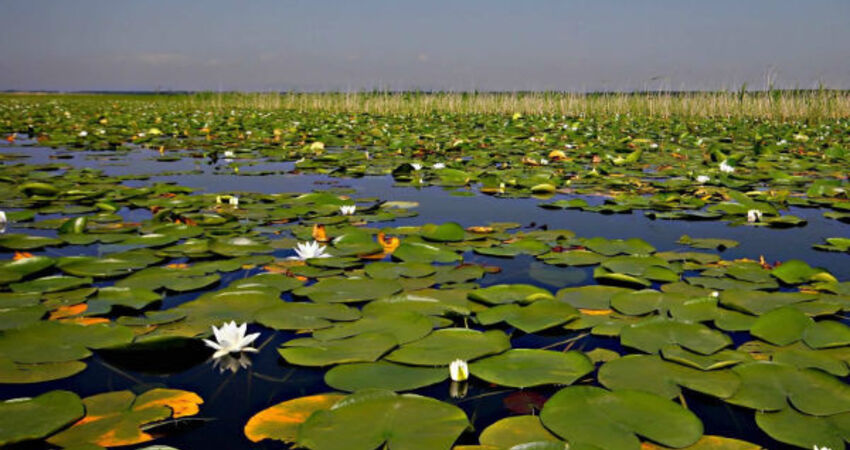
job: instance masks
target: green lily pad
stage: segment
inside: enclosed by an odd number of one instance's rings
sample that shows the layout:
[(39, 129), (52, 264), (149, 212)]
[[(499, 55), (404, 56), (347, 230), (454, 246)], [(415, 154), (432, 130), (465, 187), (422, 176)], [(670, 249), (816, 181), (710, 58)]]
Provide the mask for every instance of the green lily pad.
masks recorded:
[(132, 331), (127, 327), (108, 324), (96, 324), (86, 326), (49, 321), (41, 321), (26, 327), (4, 331), (0, 339), (0, 353), (11, 360), (20, 363), (30, 364), (71, 361), (85, 358), (91, 355), (90, 349), (98, 349), (121, 346), (130, 343), (133, 337)]
[(466, 232), (460, 225), (454, 222), (446, 222), (439, 225), (427, 224), (422, 226), (421, 235), (425, 240), (439, 242), (459, 242), (464, 240)]
[(740, 382), (736, 374), (727, 370), (704, 371), (665, 361), (656, 355), (627, 355), (606, 363), (600, 368), (598, 376), (599, 381), (603, 386), (616, 391), (624, 389), (636, 390), (653, 393), (666, 398), (674, 398), (682, 394), (679, 386), (719, 398), (728, 398), (736, 392), (739, 386)]
[(70, 391), (55, 390), (30, 399), (22, 399), (10, 400), (0, 403), (0, 445), (7, 445), (30, 440), (40, 439), (50, 435), (81, 418), (84, 414), (83, 404), (78, 396)]
[(322, 341), (311, 338), (294, 339), (287, 342), (278, 350), (281, 355), (288, 363), (303, 366), (326, 366), (334, 364), (358, 362), (371, 362), (376, 360), (392, 348), (397, 345), (396, 339), (393, 335), (378, 333), (364, 333), (349, 338), (329, 341)]
[(501, 449), (524, 448), (544, 450), (538, 446), (530, 446), (531, 443), (537, 444), (546, 442), (559, 444), (559, 448), (565, 448), (565, 443), (556, 436), (544, 428), (538, 416), (525, 415), (504, 418), (492, 424), (482, 431), (479, 437), (480, 445)]
[(577, 310), (568, 304), (555, 300), (544, 300), (536, 301), (526, 306), (514, 304), (499, 305), (477, 313), (477, 318), (482, 325), (488, 325), (504, 321), (527, 333), (533, 333), (565, 323), (581, 315)]
[(293, 290), (293, 294), (297, 296), (305, 296), (314, 302), (329, 303), (347, 303), (371, 300), (392, 295), (401, 291), (402, 287), (397, 281), (389, 280), (353, 279), (330, 278), (320, 280), (315, 284)]
[(470, 299), (492, 305), (496, 305), (512, 303), (527, 303), (539, 300), (552, 299), (552, 294), (546, 290), (532, 285), (524, 284), (501, 284), (471, 291), (469, 295)]
[(562, 389), (547, 401), (540, 415), (542, 423), (550, 430), (571, 443), (589, 444), (606, 449), (640, 449), (641, 445), (638, 436), (642, 436), (660, 444), (676, 448), (688, 446), (698, 441), (703, 433), (702, 423), (693, 413), (677, 404), (653, 394), (631, 390), (613, 392), (590, 386), (573, 386)]
[(802, 339), (805, 330), (814, 323), (812, 319), (798, 310), (790, 307), (782, 307), (764, 314), (756, 320), (750, 330), (750, 333), (754, 336), (777, 345), (787, 345)]
[(348, 396), (329, 409), (315, 412), (299, 427), (297, 445), (317, 450), (329, 449), (337, 450), (377, 448), (385, 445), (389, 448), (422, 449), (449, 448), (468, 425), (466, 414), (457, 407), (431, 398), (408, 394), (399, 395), (387, 390), (364, 390)]
[(803, 414), (789, 407), (777, 412), (756, 412), (756, 424), (767, 434), (778, 441), (804, 448), (826, 449), (836, 449), (845, 447), (850, 435), (850, 414), (846, 413), (825, 417), (820, 417)]
[(523, 388), (549, 384), (568, 385), (593, 371), (594, 367), (590, 360), (583, 353), (575, 351), (566, 352), (530, 349), (513, 349), (501, 354), (480, 359), (469, 366), (471, 374), (488, 382), (503, 386)]
[(334, 367), (325, 374), (325, 383), (332, 388), (351, 392), (366, 389), (384, 389), (398, 392), (417, 389), (444, 381), (449, 377), (449, 371), (445, 368), (414, 367), (381, 361), (363, 363), (345, 364)]
[(665, 345), (675, 344), (704, 355), (708, 355), (716, 352), (731, 344), (731, 339), (725, 334), (698, 323), (686, 323), (658, 318), (643, 321), (623, 328), (620, 334), (621, 344), (630, 347), (649, 353), (658, 353)]
[(432, 321), (424, 315), (410, 311), (399, 311), (376, 315), (367, 315), (357, 320), (349, 322), (336, 324), (331, 327), (312, 332), (314, 338), (323, 341), (345, 338), (365, 333), (382, 333), (394, 336), (399, 345), (418, 340), (430, 333), (433, 327)]
[(37, 383), (56, 380), (69, 377), (83, 371), (86, 367), (85, 363), (78, 361), (70, 361), (54, 363), (24, 364), (20, 364), (4, 357), (0, 357), (0, 383), (16, 384)]
[(510, 348), (509, 338), (503, 332), (496, 330), (491, 330), (484, 332), (459, 328), (438, 329), (421, 340), (405, 344), (385, 357), (387, 360), (404, 364), (434, 366), (446, 366), (456, 359), (468, 361), (487, 355), (500, 353)]
[(281, 330), (313, 330), (325, 328), (332, 326), (334, 321), (347, 321), (359, 319), (361, 314), (355, 309), (342, 304), (322, 304), (295, 302), (279, 302), (279, 304), (259, 310), (255, 315), (256, 321), (270, 328)]
[(432, 263), (453, 263), (461, 260), (461, 256), (454, 252), (446, 249), (438, 245), (421, 242), (410, 242), (404, 241), (393, 253), (393, 258), (408, 262), (414, 262), (431, 264)]
[(763, 411), (777, 411), (787, 408), (789, 401), (797, 409), (804, 413), (821, 416), (850, 412), (850, 387), (829, 374), (814, 369), (801, 369), (788, 365), (761, 361), (734, 366), (731, 370), (737, 374), (741, 381), (740, 387), (736, 393), (725, 401), (733, 404)]
[(19, 234), (9, 233), (11, 234), (0, 234), (0, 248), (3, 248), (11, 250), (32, 250), (50, 246), (57, 246), (64, 243), (62, 240), (48, 237)]

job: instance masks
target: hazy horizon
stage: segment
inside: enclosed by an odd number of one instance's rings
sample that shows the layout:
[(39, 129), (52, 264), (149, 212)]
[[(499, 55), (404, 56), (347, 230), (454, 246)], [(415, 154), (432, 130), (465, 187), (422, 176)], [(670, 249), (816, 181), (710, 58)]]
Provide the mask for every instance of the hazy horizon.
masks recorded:
[(750, 90), (764, 89), (772, 82), (779, 88), (850, 88), (850, 1), (750, 0), (746, 2), (681, 0), (596, 0), (517, 2), (490, 0), (411, 2), (402, 1), (322, 2), (257, 0), (249, 2), (154, 0), (139, 2), (84, 0), (69, 2), (2, 0), (6, 22), (0, 30), (0, 90), (48, 91), (362, 91), (367, 90), (480, 91), (554, 91), (569, 92), (738, 90), (745, 82)]

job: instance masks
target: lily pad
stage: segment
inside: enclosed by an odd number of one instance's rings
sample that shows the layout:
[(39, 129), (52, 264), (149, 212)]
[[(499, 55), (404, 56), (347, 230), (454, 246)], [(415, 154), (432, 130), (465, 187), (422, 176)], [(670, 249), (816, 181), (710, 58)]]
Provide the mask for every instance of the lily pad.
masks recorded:
[(84, 415), (83, 405), (79, 397), (70, 391), (55, 390), (30, 399), (22, 399), (10, 400), (0, 403), (0, 445), (4, 446), (20, 442), (44, 438), (72, 423)]
[(314, 412), (298, 429), (297, 445), (317, 450), (373, 449), (385, 445), (389, 448), (422, 449), (449, 448), (468, 425), (466, 414), (457, 407), (431, 398), (408, 394), (399, 395), (387, 390), (364, 390), (346, 397), (329, 409)]
[(471, 374), (488, 382), (503, 386), (523, 388), (549, 384), (568, 385), (593, 371), (594, 367), (590, 360), (583, 353), (575, 351), (566, 352), (530, 349), (513, 349), (501, 354), (481, 359), (471, 364), (470, 369)]
[(653, 394), (628, 390), (611, 392), (597, 387), (587, 386), (573, 386), (562, 389), (545, 404), (540, 416), (543, 423), (548, 429), (571, 443), (591, 444), (603, 449), (641, 449), (639, 435), (666, 446), (678, 448), (690, 445), (698, 441), (703, 433), (702, 423), (693, 413), (677, 404)]
[(484, 332), (459, 328), (449, 328), (435, 331), (422, 339), (402, 346), (385, 357), (387, 360), (404, 364), (434, 366), (446, 366), (456, 359), (469, 361), (487, 355), (499, 353), (510, 348), (509, 338), (503, 332), (496, 330), (491, 330)]
[(412, 390), (444, 381), (449, 377), (449, 371), (445, 368), (435, 368), (408, 366), (381, 361), (373, 362), (338, 365), (325, 373), (325, 383), (335, 389), (352, 392), (364, 389), (384, 389), (394, 391), (403, 391)]

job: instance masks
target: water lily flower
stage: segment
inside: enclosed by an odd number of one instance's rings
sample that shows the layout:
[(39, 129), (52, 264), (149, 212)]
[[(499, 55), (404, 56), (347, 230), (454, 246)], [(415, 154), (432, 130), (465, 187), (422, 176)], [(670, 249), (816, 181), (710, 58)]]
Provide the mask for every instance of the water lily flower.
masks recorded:
[(721, 172), (728, 173), (732, 173), (736, 170), (735, 169), (734, 167), (728, 164), (727, 160), (725, 160), (720, 163), (719, 168)]
[(364, 151), (364, 155), (366, 160), (371, 160), (371, 156), (369, 152), (368, 151)]
[(0, 211), (0, 233), (4, 233), (6, 231), (7, 219), (6, 215), (4, 211)]
[(813, 450), (831, 450), (831, 449), (825, 446), (821, 447), (814, 445), (813, 448)]
[(235, 157), (235, 153), (233, 151), (229, 150), (228, 150), (223, 153), (224, 158), (233, 158)]
[(78, 135), (80, 137), (86, 137), (88, 134), (88, 132), (84, 130), (82, 131), (80, 131)]
[(435, 169), (443, 169), (446, 167), (445, 164), (440, 162), (441, 163), (437, 163), (433, 164), (432, 168)]
[(326, 258), (332, 256), (325, 252), (326, 246), (320, 244), (316, 241), (308, 242), (298, 243), (294, 249), (297, 255), (288, 258), (292, 260), (300, 260), (302, 261), (313, 258)]
[(239, 204), (239, 198), (236, 196), (230, 196), (229, 200), (228, 201), (230, 206), (238, 206)]
[(762, 212), (756, 209), (752, 209), (747, 212), (747, 221), (751, 223), (758, 222), (762, 221)]
[(469, 372), (467, 362), (459, 359), (456, 359), (450, 363), (449, 367), (450, 375), (451, 379), (456, 382), (466, 381), (469, 376)]
[(702, 184), (706, 183), (710, 181), (710, 177), (706, 175), (700, 175), (696, 177), (696, 181), (701, 184)]
[(546, 159), (542, 158), (540, 160), (540, 164), (543, 165), (548, 165), (549, 163), (550, 162)]
[(355, 213), (356, 209), (356, 205), (343, 205), (339, 207), (340, 211), (340, 214), (345, 215), (352, 215)]
[(411, 167), (416, 171), (417, 171), (421, 170), (423, 166), (421, 164), (417, 163), (410, 163)]
[(715, 298), (719, 297), (720, 293), (717, 291), (712, 291), (710, 294), (711, 297)]
[(250, 346), (260, 335), (260, 333), (253, 333), (246, 336), (247, 326), (247, 322), (237, 326), (235, 321), (225, 322), (219, 329), (212, 325), (212, 330), (215, 337), (216, 341), (205, 339), (203, 340), (206, 345), (216, 350), (212, 358), (219, 358), (232, 353), (251, 352), (257, 352), (258, 350)]

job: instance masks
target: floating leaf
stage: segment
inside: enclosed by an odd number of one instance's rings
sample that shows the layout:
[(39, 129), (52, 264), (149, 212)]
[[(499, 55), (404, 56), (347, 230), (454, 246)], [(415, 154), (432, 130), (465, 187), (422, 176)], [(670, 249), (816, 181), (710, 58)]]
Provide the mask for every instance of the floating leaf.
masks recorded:
[(470, 372), (477, 377), (494, 384), (511, 387), (524, 388), (547, 384), (568, 385), (594, 370), (593, 364), (583, 353), (575, 351), (566, 352), (530, 349), (513, 349), (499, 355), (483, 358), (470, 365)]

